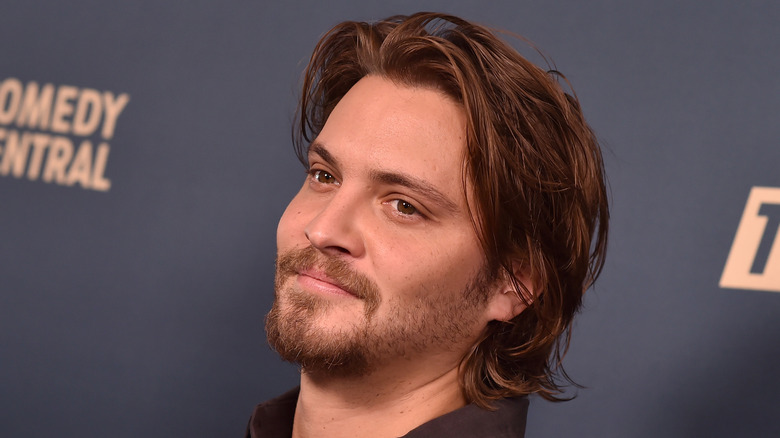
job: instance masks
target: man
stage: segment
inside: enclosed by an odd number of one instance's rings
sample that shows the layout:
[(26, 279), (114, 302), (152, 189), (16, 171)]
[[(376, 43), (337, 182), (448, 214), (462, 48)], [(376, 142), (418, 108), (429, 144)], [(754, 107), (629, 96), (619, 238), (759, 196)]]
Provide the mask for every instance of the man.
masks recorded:
[(283, 359), (301, 366), (300, 388), (255, 408), (246, 436), (254, 437), (461, 437), (523, 437), (529, 393), (555, 401), (559, 395), (560, 358), (583, 293), (597, 277), (605, 253), (608, 213), (600, 150), (574, 99), (562, 90), (554, 75), (537, 68), (482, 27), (451, 16), (423, 13), (407, 17), (393, 17), (373, 24), (348, 22), (336, 26), (320, 41), (307, 68), (300, 105), (297, 150), (309, 174), (282, 217), (277, 232), (276, 300), (265, 324), (270, 343)]

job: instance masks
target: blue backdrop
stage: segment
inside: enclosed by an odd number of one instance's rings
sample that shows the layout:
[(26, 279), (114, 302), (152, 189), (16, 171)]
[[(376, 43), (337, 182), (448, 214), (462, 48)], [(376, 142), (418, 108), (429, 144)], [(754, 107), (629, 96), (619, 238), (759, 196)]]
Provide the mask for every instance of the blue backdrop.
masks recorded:
[[(279, 361), (266, 345), (262, 321), (271, 304), (276, 222), (305, 175), (292, 152), (289, 136), (301, 72), (320, 34), (344, 19), (372, 19), (420, 10), (441, 10), (524, 35), (545, 51), (572, 82), (603, 145), (612, 198), (612, 231), (606, 269), (595, 289), (588, 292), (566, 363), (570, 374), (585, 387), (572, 402), (557, 405), (533, 398), (527, 436), (646, 437), (780, 437), (779, 408), (780, 316), (780, 122), (780, 7), (774, 2), (629, 1), (411, 1), (317, 2), (7, 1), (0, 12), (0, 437), (112, 437), (241, 436), (253, 406), (296, 384), (296, 369)], [(541, 61), (533, 51), (516, 44), (532, 61)]]

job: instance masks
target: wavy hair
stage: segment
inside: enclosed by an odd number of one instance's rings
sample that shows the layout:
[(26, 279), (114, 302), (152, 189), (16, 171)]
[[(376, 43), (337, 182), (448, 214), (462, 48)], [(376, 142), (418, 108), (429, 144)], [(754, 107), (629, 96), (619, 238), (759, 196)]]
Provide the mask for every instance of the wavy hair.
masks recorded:
[[(583, 117), (578, 100), (560, 85), (561, 74), (536, 67), (485, 27), (446, 14), (420, 13), (409, 16), (396, 16), (373, 23), (344, 22), (331, 29), (317, 44), (305, 73), (294, 132), (296, 151), (304, 165), (307, 149), (340, 99), (364, 76), (377, 75), (404, 85), (431, 87), (441, 91), (463, 106), (467, 121), (463, 187), (472, 186), (470, 214), (484, 252), (488, 274), (493, 278), (508, 277), (528, 307), (509, 322), (493, 321), (485, 329), (479, 341), (463, 356), (460, 371), (462, 389), (468, 401), (489, 409), (493, 399), (536, 393), (551, 401), (563, 400), (563, 386), (572, 382), (560, 365), (570, 340), (572, 319), (581, 307), (583, 292), (595, 281), (603, 266), (606, 249), (609, 213), (601, 152), (595, 136)], [(520, 270), (532, 287), (517, 279)]]

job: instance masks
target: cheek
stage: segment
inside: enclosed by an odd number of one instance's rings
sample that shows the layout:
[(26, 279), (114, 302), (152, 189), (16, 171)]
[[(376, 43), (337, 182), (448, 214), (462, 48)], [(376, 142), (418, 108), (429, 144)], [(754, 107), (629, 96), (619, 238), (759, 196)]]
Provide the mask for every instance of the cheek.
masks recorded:
[(300, 193), (290, 202), (279, 220), (277, 228), (277, 248), (282, 249), (289, 248), (296, 245), (297, 241), (305, 238), (304, 232), (307, 221), (304, 212), (306, 211), (300, 201)]
[(427, 239), (410, 244), (406, 242), (396, 241), (394, 245), (388, 245), (376, 259), (389, 287), (393, 290), (410, 295), (425, 294), (460, 293), (482, 268), (480, 247), (453, 238), (450, 234), (433, 242)]

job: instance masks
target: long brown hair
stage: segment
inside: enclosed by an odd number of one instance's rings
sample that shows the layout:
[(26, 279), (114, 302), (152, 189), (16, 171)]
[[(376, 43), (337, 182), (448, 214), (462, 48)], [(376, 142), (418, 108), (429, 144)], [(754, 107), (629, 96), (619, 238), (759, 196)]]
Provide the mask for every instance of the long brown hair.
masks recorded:
[[(560, 364), (569, 342), (571, 322), (581, 305), (583, 292), (593, 283), (603, 267), (606, 248), (609, 215), (601, 154), (596, 138), (582, 116), (578, 100), (561, 88), (559, 72), (546, 72), (530, 62), (486, 28), (446, 14), (420, 13), (409, 16), (395, 16), (375, 23), (345, 22), (336, 26), (319, 41), (306, 70), (294, 134), (297, 154), (305, 164), (306, 148), (320, 131), (334, 107), (356, 82), (368, 75), (377, 75), (409, 86), (429, 86), (444, 92), (463, 106), (467, 119), (463, 190), (468, 180), (473, 191), (467, 199), (474, 199), (471, 216), (485, 254), (487, 268), (491, 277), (507, 276), (528, 307), (509, 322), (492, 321), (479, 342), (464, 356), (461, 366), (462, 390), (469, 401), (486, 408), (497, 398), (536, 393), (549, 400), (561, 400), (562, 383), (571, 382)], [(528, 278), (531, 288), (516, 278), (521, 273)]]

